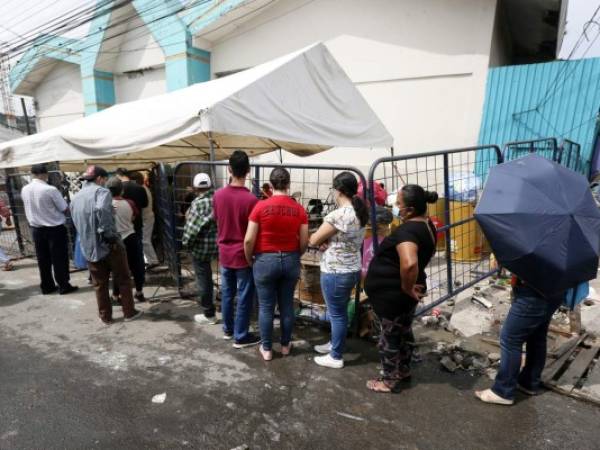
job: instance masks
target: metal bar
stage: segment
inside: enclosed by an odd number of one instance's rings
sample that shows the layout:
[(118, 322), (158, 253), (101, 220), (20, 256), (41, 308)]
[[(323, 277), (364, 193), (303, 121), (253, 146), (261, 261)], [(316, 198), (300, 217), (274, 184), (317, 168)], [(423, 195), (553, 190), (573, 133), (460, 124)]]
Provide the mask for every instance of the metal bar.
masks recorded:
[(451, 228), (450, 197), (449, 172), (448, 154), (444, 154), (443, 156), (444, 188), (444, 213), (446, 226), (449, 227), (445, 230), (446, 258), (447, 284), (448, 294), (452, 296), (453, 290), (452, 263), (451, 252), (452, 248), (451, 241)]
[(13, 218), (14, 227), (17, 238), (18, 247), (22, 257), (25, 257), (25, 249), (21, 232), (21, 228), (19, 218), (19, 214), (16, 214), (17, 208), (16, 202), (14, 194), (14, 188), (13, 184), (14, 182), (14, 178), (18, 174), (10, 174), (9, 172), (14, 170), (16, 173), (16, 169), (6, 169), (5, 171), (7, 178), (7, 192), (11, 209), (11, 213)]

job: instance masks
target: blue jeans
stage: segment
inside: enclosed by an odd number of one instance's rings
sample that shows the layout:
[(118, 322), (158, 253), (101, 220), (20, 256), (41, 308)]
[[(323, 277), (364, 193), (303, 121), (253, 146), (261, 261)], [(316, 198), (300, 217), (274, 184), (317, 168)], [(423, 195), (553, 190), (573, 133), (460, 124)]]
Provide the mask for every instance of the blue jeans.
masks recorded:
[[(547, 298), (542, 297), (534, 291), (526, 287), (514, 287), (514, 299), (501, 331), (500, 341), (501, 351), (500, 367), (492, 389), (497, 395), (506, 399), (513, 399), (517, 383), (529, 390), (537, 390), (541, 383), (541, 375), (546, 359), (546, 345), (548, 328), (553, 314), (564, 300), (564, 295)], [(521, 371), (522, 346), (526, 342), (526, 361), (525, 365)]]
[(213, 299), (214, 289), (214, 285), (212, 275), (211, 261), (201, 261), (193, 257), (193, 262), (198, 288), (198, 302), (201, 307), (206, 318), (213, 318), (215, 315), (215, 307)]
[[(252, 312), (254, 292), (254, 283), (251, 267), (236, 269), (221, 267), (221, 273), (222, 315), (224, 324), (223, 329), (226, 334), (233, 334), (235, 340), (240, 341), (247, 337)], [(234, 301), (237, 293), (237, 308), (234, 307)], [(235, 309), (235, 321), (234, 318), (234, 309)]]
[(275, 305), (279, 306), (281, 333), (281, 344), (287, 346), (291, 341), (295, 317), (293, 304), (294, 298), (294, 291), (300, 275), (300, 254), (296, 252), (264, 253), (256, 255), (253, 270), (259, 305), (259, 325), (262, 345), (265, 350), (272, 350), (272, 343), (273, 321)]
[(356, 272), (344, 273), (321, 273), (321, 286), (326, 305), (331, 326), (331, 356), (335, 359), (342, 359), (343, 352), (347, 333), (348, 322), (347, 307), (353, 288), (357, 285), (360, 275), (360, 271)]

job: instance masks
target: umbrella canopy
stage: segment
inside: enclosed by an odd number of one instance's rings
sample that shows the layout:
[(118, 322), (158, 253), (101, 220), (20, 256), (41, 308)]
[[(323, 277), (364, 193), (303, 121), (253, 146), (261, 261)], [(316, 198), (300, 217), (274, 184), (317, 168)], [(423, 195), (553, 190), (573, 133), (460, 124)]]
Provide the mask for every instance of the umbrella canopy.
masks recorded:
[(209, 158), (211, 140), (214, 148), (216, 159), (226, 159), (234, 149), (242, 148), (252, 156), (281, 148), (301, 156), (308, 155), (334, 147), (390, 147), (393, 141), (390, 134), (324, 44), (317, 44), (241, 72), (158, 96), (116, 105), (82, 119), (24, 138), (0, 144), (0, 168), (21, 167), (41, 162), (60, 161), (62, 170), (80, 170), (89, 160), (106, 167), (133, 165), (137, 167), (157, 161), (169, 162)]
[(537, 155), (532, 155), (500, 165), (491, 169), (483, 194), (475, 211), (475, 216), (500, 263), (535, 289), (545, 295), (557, 294), (582, 282), (596, 278), (600, 251), (600, 213), (593, 199), (586, 179), (579, 174)]

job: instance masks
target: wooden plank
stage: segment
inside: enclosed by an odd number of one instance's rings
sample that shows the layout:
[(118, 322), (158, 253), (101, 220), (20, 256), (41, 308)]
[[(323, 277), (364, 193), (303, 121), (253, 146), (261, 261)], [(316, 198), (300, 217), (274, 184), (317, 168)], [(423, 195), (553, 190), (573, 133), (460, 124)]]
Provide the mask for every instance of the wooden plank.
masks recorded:
[(566, 337), (570, 337), (574, 335), (570, 332), (564, 330), (554, 325), (550, 325), (549, 327), (549, 331), (555, 333), (560, 334)]
[(563, 366), (577, 347), (587, 336), (587, 334), (584, 334), (574, 341), (572, 346), (558, 359), (554, 361), (547, 365), (542, 374), (542, 380), (544, 384), (552, 385), (556, 384), (552, 380), (556, 374)]
[(599, 348), (595, 346), (592, 346), (588, 348), (582, 348), (576, 357), (572, 362), (569, 367), (556, 383), (558, 388), (566, 392), (570, 393), (585, 372), (592, 361), (598, 352)]
[(579, 336), (574, 336), (569, 339), (561, 344), (556, 350), (552, 352), (548, 352), (548, 357), (555, 359), (559, 359), (560, 358), (568, 351), (572, 349), (576, 342), (579, 338)]
[[(588, 395), (597, 402), (600, 403), (600, 358), (596, 363), (592, 370), (588, 373), (587, 378), (584, 384), (580, 390), (584, 395)], [(600, 342), (597, 338), (594, 344), (596, 347), (600, 346)]]

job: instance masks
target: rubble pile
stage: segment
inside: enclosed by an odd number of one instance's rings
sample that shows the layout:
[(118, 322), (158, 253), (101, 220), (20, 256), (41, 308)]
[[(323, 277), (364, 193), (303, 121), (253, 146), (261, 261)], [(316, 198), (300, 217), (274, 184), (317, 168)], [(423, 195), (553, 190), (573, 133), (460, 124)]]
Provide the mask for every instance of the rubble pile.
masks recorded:
[(452, 343), (438, 342), (433, 352), (439, 355), (441, 367), (445, 370), (452, 373), (459, 369), (474, 373), (484, 373), (493, 380), (495, 378), (500, 359), (500, 353), (491, 353), (484, 355), (469, 351), (464, 349), (460, 340), (458, 340)]

